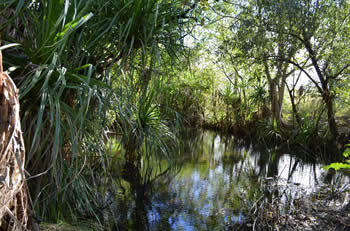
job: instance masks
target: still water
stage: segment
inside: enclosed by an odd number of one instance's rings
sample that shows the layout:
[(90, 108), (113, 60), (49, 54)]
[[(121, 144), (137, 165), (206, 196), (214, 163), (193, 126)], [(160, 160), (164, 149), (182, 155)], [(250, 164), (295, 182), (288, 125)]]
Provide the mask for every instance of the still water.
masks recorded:
[(277, 198), (279, 202), (278, 206), (281, 214), (291, 212), (294, 198), (302, 197), (312, 192), (325, 183), (341, 184), (345, 179), (338, 175), (328, 174), (311, 157), (304, 153), (300, 154), (290, 154), (272, 149), (255, 147), (251, 144), (245, 144), (231, 136), (223, 136), (211, 131), (201, 131), (193, 134), (188, 132), (183, 135), (182, 150), (177, 158), (179, 163), (175, 168), (149, 181), (140, 184), (127, 187), (125, 182), (120, 182), (116, 188), (113, 218), (118, 225), (113, 226), (115, 230), (231, 230), (244, 227), (251, 222), (249, 215), (259, 202), (263, 200), (270, 201)]

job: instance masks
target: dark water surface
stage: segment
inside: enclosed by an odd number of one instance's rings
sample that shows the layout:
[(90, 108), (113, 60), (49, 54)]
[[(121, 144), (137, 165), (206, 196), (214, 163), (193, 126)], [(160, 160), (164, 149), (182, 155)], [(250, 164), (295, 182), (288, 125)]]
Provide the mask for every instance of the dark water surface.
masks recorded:
[(123, 190), (117, 190), (115, 209), (113, 214), (115, 221), (120, 225), (113, 227), (116, 230), (233, 230), (243, 227), (247, 228), (246, 224), (250, 222), (249, 216), (260, 200), (272, 201), (277, 198), (279, 202), (278, 207), (281, 214), (291, 212), (294, 198), (304, 196), (316, 190), (321, 185), (328, 183), (341, 185), (347, 179), (337, 174), (328, 174), (309, 155), (302, 153), (293, 155), (266, 148), (257, 148), (252, 145), (242, 144), (231, 136), (222, 136), (211, 131), (202, 131), (195, 134), (186, 133), (183, 137), (183, 150), (178, 158), (181, 163), (175, 170), (169, 171), (154, 180), (133, 185), (128, 190), (125, 182), (121, 183)]

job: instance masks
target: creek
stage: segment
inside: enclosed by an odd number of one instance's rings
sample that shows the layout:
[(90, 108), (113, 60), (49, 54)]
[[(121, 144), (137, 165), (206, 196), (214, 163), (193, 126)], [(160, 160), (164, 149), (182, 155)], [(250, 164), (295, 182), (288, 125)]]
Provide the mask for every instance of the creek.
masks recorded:
[[(295, 198), (301, 198), (317, 190), (322, 184), (333, 188), (349, 182), (348, 178), (339, 173), (329, 172), (322, 169), (321, 164), (316, 162), (314, 158), (304, 153), (290, 153), (279, 151), (275, 148), (260, 148), (230, 136), (220, 135), (212, 131), (201, 131), (184, 133), (182, 139), (182, 150), (178, 155), (178, 164), (172, 169), (149, 181), (139, 180), (138, 185), (118, 179), (110, 191), (113, 199), (108, 219), (113, 219), (117, 225), (113, 225), (113, 230), (230, 230), (240, 227), (251, 227), (252, 220), (250, 216), (258, 209), (260, 201), (272, 202), (280, 214), (287, 214), (293, 211), (294, 202)], [(154, 163), (154, 168), (159, 168), (159, 164)]]

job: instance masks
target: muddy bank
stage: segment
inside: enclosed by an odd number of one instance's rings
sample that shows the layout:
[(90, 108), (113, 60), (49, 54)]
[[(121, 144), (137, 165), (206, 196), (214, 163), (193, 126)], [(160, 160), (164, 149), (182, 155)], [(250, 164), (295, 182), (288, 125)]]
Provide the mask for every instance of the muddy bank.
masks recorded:
[[(273, 198), (269, 201), (258, 201), (252, 210), (249, 221), (245, 224), (239, 227), (235, 227), (239, 230), (285, 230), (289, 231), (300, 230), (350, 230), (350, 184), (341, 185), (340, 184), (336, 190), (334, 184), (323, 184), (311, 193), (307, 193), (305, 189), (301, 188), (297, 188), (299, 196), (290, 201), (281, 195)], [(279, 186), (279, 191), (284, 187)], [(288, 190), (288, 186), (283, 190)]]

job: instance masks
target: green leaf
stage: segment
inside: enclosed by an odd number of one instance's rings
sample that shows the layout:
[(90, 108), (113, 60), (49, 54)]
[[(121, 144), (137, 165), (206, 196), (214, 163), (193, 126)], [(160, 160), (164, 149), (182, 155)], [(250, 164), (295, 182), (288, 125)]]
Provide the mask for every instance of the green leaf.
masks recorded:
[(93, 15), (94, 14), (90, 13), (79, 19), (74, 20), (68, 23), (64, 26), (63, 31), (59, 33), (56, 35), (54, 40), (57, 41), (58, 41), (64, 38), (65, 37), (69, 36), (70, 34), (71, 33), (77, 29), (89, 20)]
[(344, 151), (343, 156), (346, 158), (350, 156), (350, 148), (348, 148)]
[(324, 169), (327, 170), (331, 168), (332, 168), (337, 171), (341, 169), (350, 169), (350, 164), (344, 163), (332, 163), (329, 165), (323, 166)]

